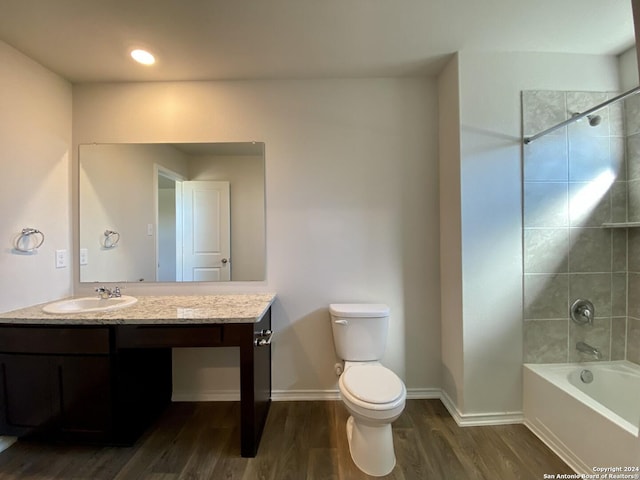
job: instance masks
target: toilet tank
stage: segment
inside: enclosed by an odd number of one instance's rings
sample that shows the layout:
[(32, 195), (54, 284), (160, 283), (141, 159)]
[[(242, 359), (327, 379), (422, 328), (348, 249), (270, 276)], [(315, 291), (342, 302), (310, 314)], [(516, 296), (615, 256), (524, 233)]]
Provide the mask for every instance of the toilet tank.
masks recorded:
[(389, 307), (383, 304), (331, 304), (329, 309), (331, 317), (332, 330), (336, 352), (339, 358), (346, 361), (373, 361), (380, 360), (384, 353), (386, 345), (389, 319)]

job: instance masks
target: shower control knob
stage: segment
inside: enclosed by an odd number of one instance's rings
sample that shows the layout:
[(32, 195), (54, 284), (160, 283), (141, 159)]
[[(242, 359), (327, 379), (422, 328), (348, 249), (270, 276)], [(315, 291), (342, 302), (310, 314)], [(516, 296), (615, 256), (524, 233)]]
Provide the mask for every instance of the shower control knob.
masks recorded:
[(595, 313), (595, 309), (593, 305), (589, 300), (577, 299), (572, 305), (570, 309), (570, 315), (573, 321), (580, 325), (592, 325)]

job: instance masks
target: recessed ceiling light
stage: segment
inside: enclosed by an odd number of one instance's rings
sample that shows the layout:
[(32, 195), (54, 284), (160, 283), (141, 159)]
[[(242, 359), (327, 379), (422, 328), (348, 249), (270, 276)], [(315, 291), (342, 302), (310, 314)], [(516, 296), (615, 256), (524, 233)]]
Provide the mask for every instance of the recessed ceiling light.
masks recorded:
[(136, 61), (142, 64), (146, 65), (150, 65), (155, 63), (155, 59), (152, 54), (145, 50), (140, 49), (136, 49), (131, 52), (131, 57)]

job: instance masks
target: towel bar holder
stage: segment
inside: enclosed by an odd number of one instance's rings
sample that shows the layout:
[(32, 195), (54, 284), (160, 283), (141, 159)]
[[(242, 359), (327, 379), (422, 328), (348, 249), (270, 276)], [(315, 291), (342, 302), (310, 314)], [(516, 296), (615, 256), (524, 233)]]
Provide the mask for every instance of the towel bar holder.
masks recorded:
[(107, 229), (104, 233), (104, 238), (105, 236), (103, 243), (104, 248), (108, 248), (107, 249), (115, 247), (118, 243), (120, 239), (120, 235), (118, 232), (111, 230)]
[[(20, 252), (27, 253), (33, 253), (37, 251), (44, 243), (45, 237), (44, 233), (37, 229), (33, 228), (23, 228), (21, 232), (16, 239), (15, 244), (15, 249)], [(33, 238), (39, 237), (36, 241), (35, 245), (31, 246), (31, 237), (34, 236)]]

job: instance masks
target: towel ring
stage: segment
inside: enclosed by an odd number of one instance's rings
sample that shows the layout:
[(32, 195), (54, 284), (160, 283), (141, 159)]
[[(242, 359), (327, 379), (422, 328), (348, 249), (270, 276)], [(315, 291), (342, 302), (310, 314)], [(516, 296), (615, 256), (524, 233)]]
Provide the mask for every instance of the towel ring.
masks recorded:
[(105, 230), (104, 235), (105, 237), (103, 242), (103, 246), (108, 249), (108, 248), (112, 248), (116, 246), (120, 239), (120, 235), (118, 232), (111, 230)]
[[(40, 231), (34, 228), (23, 228), (21, 234), (16, 238), (15, 245), (15, 249), (20, 252), (28, 253), (32, 253), (36, 251), (43, 245), (45, 239), (45, 235)], [(29, 248), (25, 248), (23, 245), (29, 246), (31, 243), (31, 237), (35, 235), (35, 236), (39, 237), (37, 243), (33, 246)]]

